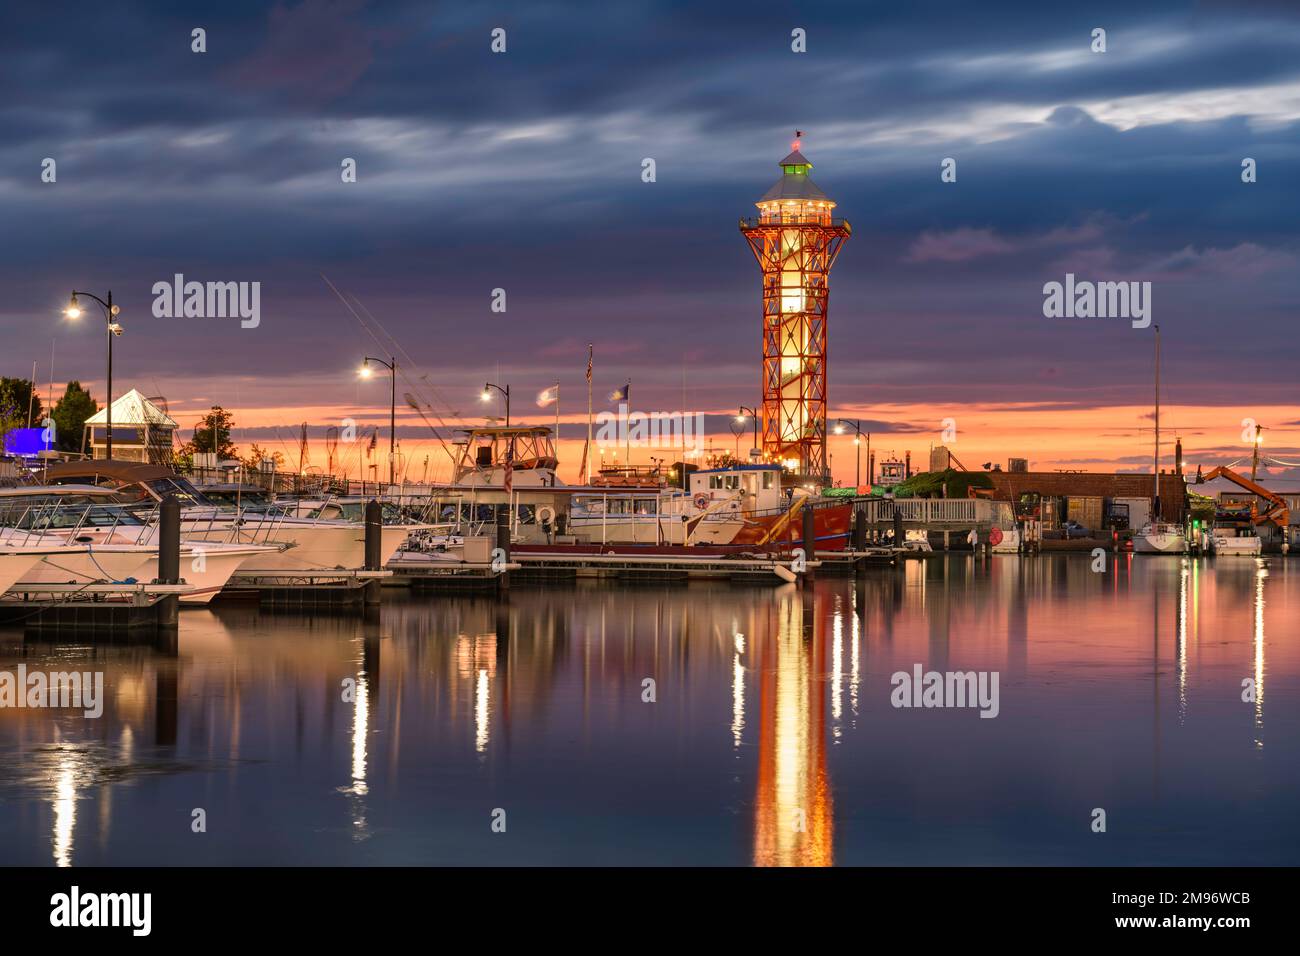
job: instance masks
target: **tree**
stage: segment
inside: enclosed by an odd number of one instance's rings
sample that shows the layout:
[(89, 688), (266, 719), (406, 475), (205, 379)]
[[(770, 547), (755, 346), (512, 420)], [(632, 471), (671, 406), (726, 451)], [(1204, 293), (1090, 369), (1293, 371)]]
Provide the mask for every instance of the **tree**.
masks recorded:
[(78, 380), (68, 382), (63, 396), (57, 401), (51, 416), (55, 424), (57, 448), (70, 452), (79, 452), (82, 446), (85, 421), (99, 410), (98, 404), (86, 389), (82, 387)]
[(220, 461), (236, 457), (236, 448), (231, 439), (231, 433), (234, 425), (233, 414), (220, 406), (212, 406), (210, 412), (198, 421), (194, 430), (194, 436), (190, 441), (183, 444), (177, 454), (178, 458), (191, 461), (196, 453), (211, 453), (215, 451)]
[(261, 468), (262, 462), (267, 461), (273, 462), (275, 470), (279, 471), (285, 460), (282, 452), (262, 448), (255, 443), (252, 443), (247, 457), (241, 459), (246, 471), (256, 471)]
[(34, 383), (26, 379), (6, 377), (0, 377), (0, 440), (14, 429), (27, 427), (30, 418), (31, 425), (40, 426), (42, 419), (42, 407), (39, 397), (34, 394)]

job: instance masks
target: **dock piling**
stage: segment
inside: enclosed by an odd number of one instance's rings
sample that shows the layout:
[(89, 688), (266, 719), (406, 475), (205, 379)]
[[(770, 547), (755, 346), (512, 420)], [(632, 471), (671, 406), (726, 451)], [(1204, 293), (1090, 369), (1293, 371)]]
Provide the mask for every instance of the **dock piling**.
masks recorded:
[(815, 579), (814, 567), (816, 555), (815, 515), (811, 507), (805, 505), (802, 514), (802, 545), (807, 558), (808, 564), (804, 574), (804, 584), (812, 584)]
[[(510, 555), (511, 536), (510, 531), (509, 513), (507, 509), (500, 509), (497, 514), (496, 535), (496, 548), (500, 553), (499, 557), (503, 558), (503, 566), (508, 566), (511, 560)], [(498, 573), (497, 581), (499, 590), (508, 590), (510, 585), (510, 571), (503, 570)]]
[[(371, 571), (382, 571), (382, 509), (377, 500), (372, 498), (366, 503), (364, 515), (364, 547), (365, 569)], [(369, 607), (378, 607), (381, 600), (381, 582), (376, 579), (368, 581), (364, 586), (364, 606)]]
[[(175, 585), (180, 583), (180, 504), (173, 495), (167, 495), (159, 505), (158, 562), (158, 583)], [(179, 595), (173, 594), (160, 598), (157, 603), (157, 623), (160, 628), (177, 628), (179, 621)]]

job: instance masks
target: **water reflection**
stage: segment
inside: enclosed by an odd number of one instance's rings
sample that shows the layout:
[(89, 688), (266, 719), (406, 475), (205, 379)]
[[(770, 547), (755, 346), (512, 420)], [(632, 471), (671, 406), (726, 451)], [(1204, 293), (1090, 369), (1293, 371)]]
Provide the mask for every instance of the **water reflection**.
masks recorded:
[(762, 657), (759, 691), (759, 744), (757, 785), (754, 803), (754, 864), (760, 866), (829, 866), (833, 861), (833, 804), (827, 770), (824, 717), (826, 708), (825, 647), (816, 611), (809, 597), (785, 596), (775, 610), (777, 622), (757, 651)]
[(743, 734), (745, 723), (745, 667), (743, 659), (745, 651), (745, 640), (743, 634), (737, 633), (734, 639), (734, 656), (732, 672), (732, 712), (731, 731), (734, 748), (739, 748), (743, 741)]
[(1254, 725), (1256, 731), (1255, 746), (1261, 750), (1264, 745), (1262, 737), (1263, 721), (1265, 666), (1264, 657), (1265, 653), (1264, 616), (1265, 603), (1264, 596), (1264, 587), (1268, 574), (1267, 568), (1261, 563), (1255, 573), (1254, 591), (1253, 666), (1253, 676), (1255, 688)]
[(59, 867), (72, 866), (73, 837), (76, 820), (76, 780), (77, 770), (75, 753), (65, 752), (60, 756), (54, 792), (53, 811), (54, 820), (53, 837), (53, 850), (54, 864)]
[[(1270, 642), (1300, 605), (1300, 579), (1287, 563), (1117, 558), (1098, 574), (1083, 560), (934, 560), (874, 571), (853, 582), (823, 577), (813, 589), (714, 586), (513, 589), (508, 599), (392, 594), (378, 622), (227, 607), (185, 613), (178, 645), (71, 642), (0, 631), (0, 668), (60, 665), (105, 670), (107, 701), (98, 722), (38, 710), (0, 710), (0, 862), (69, 865), (116, 863), (744, 863), (767, 866), (823, 866), (835, 863), (1168, 862), (1170, 827), (1187, 837), (1186, 859), (1230, 863), (1248, 846), (1255, 861), (1291, 862), (1300, 834), (1289, 808), (1300, 793), (1300, 708), (1284, 689), (1300, 681), (1300, 647)], [(929, 668), (1002, 671), (1002, 716), (893, 710), (888, 675), (920, 661)], [(1058, 809), (1098, 787), (1162, 824), (1105, 849), (1061, 837)], [(222, 840), (191, 840), (188, 812), (199, 805), (223, 825)], [(511, 807), (511, 840), (487, 841), (486, 812)], [(1253, 812), (1226, 820), (1210, 810), (1247, 801)], [(1264, 677), (1268, 676), (1270, 748), (1263, 750)], [(1240, 695), (1248, 673), (1257, 693), (1248, 713)], [(656, 703), (642, 700), (647, 677), (657, 681)]]

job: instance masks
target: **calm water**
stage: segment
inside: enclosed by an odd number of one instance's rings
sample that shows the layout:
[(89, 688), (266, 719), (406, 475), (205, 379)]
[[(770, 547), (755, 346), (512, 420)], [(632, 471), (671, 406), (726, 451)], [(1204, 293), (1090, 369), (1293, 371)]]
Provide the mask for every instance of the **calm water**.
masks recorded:
[[(824, 578), (813, 591), (718, 586), (514, 589), (508, 602), (388, 592), (380, 621), (262, 612), (251, 606), (185, 612), (175, 654), (144, 645), (101, 646), (0, 632), (0, 667), (104, 670), (108, 700), (99, 721), (66, 712), (0, 710), (0, 862), (11, 864), (1250, 864), (1300, 864), (1300, 628), (1300, 560), (1272, 559), (1266, 571), (1249, 559), (1183, 564), (1176, 558), (1123, 559), (1106, 575), (1091, 573), (1087, 555), (975, 562), (964, 556), (873, 572), (864, 583)], [(1001, 716), (981, 720), (975, 710), (905, 710), (890, 706), (890, 674), (919, 662), (932, 669), (999, 671)], [(1089, 830), (1094, 807), (1108, 811), (1106, 834)], [(207, 833), (191, 833), (192, 809), (206, 810)], [(1257, 702), (1240, 700), (1245, 678), (1257, 682)], [(656, 680), (656, 702), (642, 702), (643, 678)], [(490, 830), (495, 808), (505, 810), (506, 833)], [(354, 701), (342, 700), (347, 677), (358, 678)]]

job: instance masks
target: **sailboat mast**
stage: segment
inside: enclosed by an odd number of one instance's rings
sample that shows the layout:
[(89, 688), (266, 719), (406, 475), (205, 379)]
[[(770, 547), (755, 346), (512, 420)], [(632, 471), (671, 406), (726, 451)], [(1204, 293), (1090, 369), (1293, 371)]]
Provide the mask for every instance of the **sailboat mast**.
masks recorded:
[(1155, 419), (1154, 476), (1154, 495), (1153, 504), (1154, 520), (1158, 522), (1161, 518), (1160, 499), (1160, 383), (1160, 331), (1158, 323), (1155, 327)]

